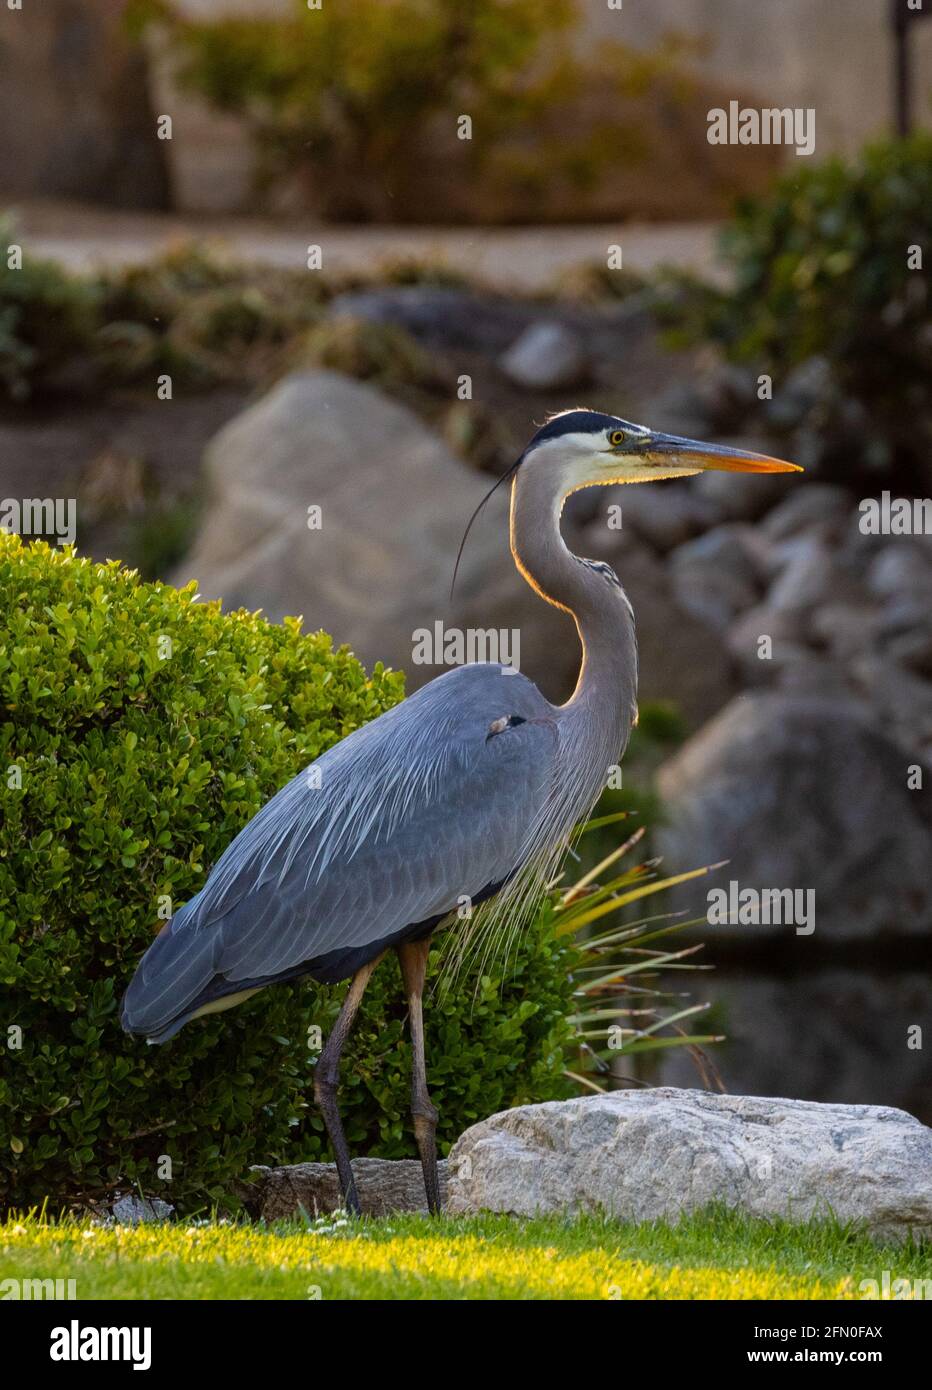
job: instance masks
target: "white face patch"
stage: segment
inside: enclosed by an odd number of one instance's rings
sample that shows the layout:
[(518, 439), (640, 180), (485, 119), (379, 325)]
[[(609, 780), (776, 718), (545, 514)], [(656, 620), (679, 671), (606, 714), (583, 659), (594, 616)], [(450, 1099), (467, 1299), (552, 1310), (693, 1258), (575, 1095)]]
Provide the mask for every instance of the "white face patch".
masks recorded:
[[(668, 458), (659, 458), (654, 462), (649, 454), (629, 454), (613, 449), (609, 439), (614, 430), (594, 432), (573, 432), (546, 441), (535, 447), (527, 462), (530, 469), (545, 469), (555, 475), (554, 479), (564, 497), (585, 487), (653, 481), (671, 478), (692, 476), (702, 470), (688, 464), (680, 466)], [(652, 432), (644, 427), (625, 425), (624, 429), (627, 439), (648, 439)]]

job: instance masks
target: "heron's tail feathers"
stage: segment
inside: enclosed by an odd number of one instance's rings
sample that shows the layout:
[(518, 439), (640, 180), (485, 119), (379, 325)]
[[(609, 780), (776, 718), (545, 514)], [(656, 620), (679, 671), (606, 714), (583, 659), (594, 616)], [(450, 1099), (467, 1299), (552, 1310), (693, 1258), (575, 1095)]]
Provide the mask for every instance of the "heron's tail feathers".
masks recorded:
[[(216, 978), (216, 953), (221, 944), (219, 933), (209, 931), (197, 932), (186, 926), (198, 902), (196, 897), (185, 904), (163, 928), (143, 957), (123, 997), (121, 1008), (121, 1023), (125, 1031), (157, 1043), (168, 1041), (199, 1009), (199, 998)], [(244, 987), (240, 984), (231, 987), (228, 992)]]
[[(270, 984), (289, 982), (311, 972), (316, 962), (302, 962), (266, 976), (234, 979), (223, 973), (224, 925), (236, 925), (236, 906), (225, 917), (212, 922), (206, 927), (197, 925), (197, 896), (184, 905), (165, 926), (144, 955), (121, 1003), (121, 1022), (125, 1031), (159, 1044), (170, 1040), (190, 1019), (230, 1009)], [(339, 972), (333, 978), (344, 978)]]

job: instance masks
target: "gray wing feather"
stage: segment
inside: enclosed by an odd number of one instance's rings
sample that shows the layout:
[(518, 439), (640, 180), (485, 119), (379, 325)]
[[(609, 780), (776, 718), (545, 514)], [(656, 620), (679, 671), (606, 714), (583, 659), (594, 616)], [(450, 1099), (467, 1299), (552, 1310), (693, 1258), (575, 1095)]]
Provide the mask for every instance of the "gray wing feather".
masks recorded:
[[(509, 876), (520, 864), (526, 837), (552, 786), (558, 763), (558, 734), (551, 707), (528, 679), (492, 664), (454, 668), (332, 748), (272, 798), (227, 848), (200, 893), (176, 913), (170, 925), (171, 946), (160, 937), (143, 961), (126, 997), (125, 1020), (132, 1031), (155, 1032), (181, 1013), (216, 975), (232, 984), (282, 973), (326, 952), (375, 944), (404, 928), (455, 909), (463, 894), (472, 897)], [(490, 725), (513, 714), (525, 721), (493, 735)]]

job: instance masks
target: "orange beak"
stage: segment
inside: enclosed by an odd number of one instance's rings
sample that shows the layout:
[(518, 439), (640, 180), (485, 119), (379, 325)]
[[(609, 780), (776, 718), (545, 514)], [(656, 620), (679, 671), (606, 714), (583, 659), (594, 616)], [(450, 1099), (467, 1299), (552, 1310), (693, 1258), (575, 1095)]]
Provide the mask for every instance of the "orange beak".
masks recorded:
[(726, 446), (715, 445), (673, 435), (654, 433), (637, 453), (659, 463), (672, 462), (683, 467), (692, 467), (698, 470), (714, 470), (756, 473), (779, 473), (804, 471), (799, 465), (765, 455)]

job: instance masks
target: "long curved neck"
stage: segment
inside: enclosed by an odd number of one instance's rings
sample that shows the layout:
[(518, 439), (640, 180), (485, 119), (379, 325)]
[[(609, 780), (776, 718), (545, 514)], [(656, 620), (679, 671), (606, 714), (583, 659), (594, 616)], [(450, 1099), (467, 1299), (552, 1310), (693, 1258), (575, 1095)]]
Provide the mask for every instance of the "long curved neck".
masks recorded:
[(583, 652), (576, 690), (561, 711), (568, 715), (578, 712), (598, 721), (611, 738), (617, 726), (619, 749), (625, 741), (636, 713), (637, 675), (637, 653), (633, 616), (626, 596), (605, 577), (581, 562), (565, 545), (559, 528), (566, 489), (555, 470), (545, 468), (519, 469), (511, 489), (510, 538), (512, 555), (521, 574), (543, 599), (573, 616)]

